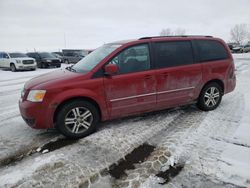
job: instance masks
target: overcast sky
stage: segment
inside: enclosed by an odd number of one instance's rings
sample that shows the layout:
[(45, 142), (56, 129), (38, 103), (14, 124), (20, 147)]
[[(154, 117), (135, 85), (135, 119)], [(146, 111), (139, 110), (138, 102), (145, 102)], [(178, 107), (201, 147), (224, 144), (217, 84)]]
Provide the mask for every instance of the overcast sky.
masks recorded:
[(35, 49), (38, 51), (53, 51), (64, 48), (95, 48), (105, 43), (125, 39), (131, 39), (146, 36), (158, 35), (163, 28), (170, 28), (174, 29), (181, 28), (185, 29), (187, 34), (211, 35), (220, 37), (227, 41), (230, 39), (230, 30), (236, 23), (245, 23), (250, 24), (250, 0), (56, 0), (0, 0), (0, 50), (11, 51), (31, 51)]

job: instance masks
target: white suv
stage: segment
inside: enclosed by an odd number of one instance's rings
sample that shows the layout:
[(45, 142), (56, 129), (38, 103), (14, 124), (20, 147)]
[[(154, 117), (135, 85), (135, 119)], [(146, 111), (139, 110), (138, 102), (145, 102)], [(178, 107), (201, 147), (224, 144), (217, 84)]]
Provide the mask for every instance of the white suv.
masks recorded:
[(20, 53), (12, 53), (0, 52), (0, 67), (6, 68), (10, 68), (12, 72), (15, 72), (17, 70), (35, 70), (37, 66), (35, 59), (33, 58), (28, 57), (26, 54)]

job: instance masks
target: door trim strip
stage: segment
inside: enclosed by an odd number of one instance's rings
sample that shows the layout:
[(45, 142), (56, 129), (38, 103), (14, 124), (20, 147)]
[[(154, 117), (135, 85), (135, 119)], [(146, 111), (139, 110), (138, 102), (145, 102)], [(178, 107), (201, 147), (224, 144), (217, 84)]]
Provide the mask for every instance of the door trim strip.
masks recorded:
[(182, 88), (173, 90), (169, 90), (165, 91), (157, 92), (157, 94), (161, 94), (174, 92), (186, 90), (194, 89), (196, 87), (189, 87), (185, 88)]
[(109, 101), (114, 102), (124, 100), (136, 98), (141, 97), (155, 95), (156, 93), (155, 92), (153, 93), (144, 94), (132, 96), (121, 98), (113, 99)]
[(110, 102), (115, 102), (123, 100), (131, 99), (141, 97), (150, 96), (158, 94), (162, 94), (167, 93), (176, 92), (186, 90), (194, 89), (196, 87), (188, 87), (186, 88), (179, 88), (181, 89), (170, 90), (158, 92), (151, 93), (138, 95), (126, 97), (114, 99), (111, 99)]

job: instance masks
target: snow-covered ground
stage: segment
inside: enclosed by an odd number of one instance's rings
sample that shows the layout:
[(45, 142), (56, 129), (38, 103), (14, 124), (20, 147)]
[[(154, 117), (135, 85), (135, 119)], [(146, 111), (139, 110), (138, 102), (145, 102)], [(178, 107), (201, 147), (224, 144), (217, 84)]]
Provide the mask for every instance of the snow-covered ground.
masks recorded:
[(19, 114), (18, 107), (18, 101), (21, 89), (26, 81), (41, 74), (56, 70), (54, 69), (39, 69), (35, 71), (12, 72), (0, 70), (0, 187), (104, 187), (157, 187), (161, 188), (170, 187), (250, 187), (250, 61), (250, 54), (236, 54), (234, 57), (237, 70), (237, 86), (234, 92), (224, 96), (221, 104), (218, 109), (210, 112), (202, 112), (194, 106), (190, 106), (153, 113), (138, 117), (127, 118), (108, 122), (101, 124), (97, 132), (87, 137), (77, 141), (67, 140), (55, 131), (33, 130), (24, 123)]

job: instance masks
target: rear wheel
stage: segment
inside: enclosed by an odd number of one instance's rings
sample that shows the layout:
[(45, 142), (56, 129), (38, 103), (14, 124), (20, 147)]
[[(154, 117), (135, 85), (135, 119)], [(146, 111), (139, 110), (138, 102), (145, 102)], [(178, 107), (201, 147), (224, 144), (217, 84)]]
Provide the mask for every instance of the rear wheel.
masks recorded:
[(99, 115), (98, 111), (95, 106), (91, 103), (87, 101), (77, 100), (76, 100), (69, 103), (66, 103), (59, 111), (57, 115), (56, 122), (56, 127), (61, 133), (67, 137), (75, 139), (81, 138), (86, 136), (90, 134), (95, 131), (96, 126), (99, 121)]
[(67, 59), (63, 62), (66, 64), (69, 64), (69, 61)]
[(216, 109), (219, 105), (221, 101), (222, 97), (223, 94), (222, 89), (220, 85), (214, 82), (207, 84), (202, 90), (199, 97), (198, 102), (198, 106), (201, 110), (206, 111), (208, 111)]
[(15, 64), (12, 63), (10, 66), (10, 68), (12, 72), (16, 72), (16, 69)]

